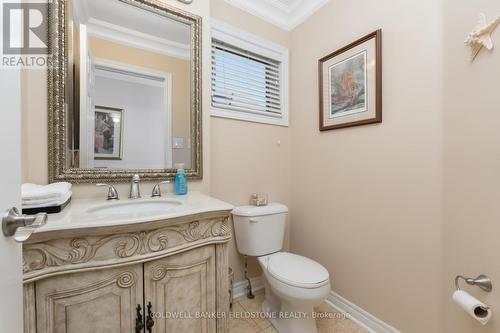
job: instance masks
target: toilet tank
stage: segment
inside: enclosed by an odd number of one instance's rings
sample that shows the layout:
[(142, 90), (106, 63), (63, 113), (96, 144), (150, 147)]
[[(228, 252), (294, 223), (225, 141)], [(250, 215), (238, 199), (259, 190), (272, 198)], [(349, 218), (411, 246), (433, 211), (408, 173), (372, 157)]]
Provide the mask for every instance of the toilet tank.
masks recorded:
[(285, 232), (286, 218), (288, 210), (287, 206), (277, 203), (271, 203), (266, 206), (243, 206), (237, 207), (232, 211), (236, 242), (239, 253), (250, 256), (261, 256), (277, 252), (282, 250)]

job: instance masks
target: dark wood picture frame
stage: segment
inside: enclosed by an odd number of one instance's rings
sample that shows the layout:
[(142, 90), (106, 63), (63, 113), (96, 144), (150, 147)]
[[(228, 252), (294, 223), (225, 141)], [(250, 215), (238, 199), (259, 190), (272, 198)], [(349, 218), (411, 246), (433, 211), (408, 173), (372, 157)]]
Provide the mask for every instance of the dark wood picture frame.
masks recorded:
[[(319, 127), (320, 131), (324, 131), (342, 128), (357, 126), (382, 122), (382, 30), (379, 29), (328, 55), (320, 59), (318, 64), (319, 74)], [(324, 70), (323, 66), (325, 62), (353, 48), (371, 40), (371, 39), (375, 39), (375, 102), (375, 117), (361, 120), (332, 125), (325, 125), (324, 120), (324, 89), (323, 84), (324, 78), (323, 74)]]
[[(96, 156), (96, 154), (94, 151), (94, 160), (123, 160), (123, 150), (124, 128), (124, 109), (99, 105), (95, 105), (94, 109), (94, 113), (98, 113), (115, 112), (120, 114), (120, 136), (119, 149), (118, 156)], [(94, 129), (94, 133), (90, 133), (95, 136), (95, 127)]]

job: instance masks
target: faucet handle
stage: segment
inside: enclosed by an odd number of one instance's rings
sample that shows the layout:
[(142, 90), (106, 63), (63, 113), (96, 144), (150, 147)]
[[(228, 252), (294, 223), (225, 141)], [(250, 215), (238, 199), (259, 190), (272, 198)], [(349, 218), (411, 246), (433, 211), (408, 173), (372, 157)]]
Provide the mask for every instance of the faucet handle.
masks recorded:
[(161, 193), (160, 186), (162, 184), (168, 184), (172, 182), (168, 180), (166, 181), (162, 181), (156, 184), (153, 189), (152, 192), (151, 197), (161, 197)]
[(107, 200), (118, 200), (119, 198), (118, 192), (117, 192), (116, 188), (112, 185), (104, 183), (99, 183), (95, 185), (99, 187), (108, 187), (108, 191)]

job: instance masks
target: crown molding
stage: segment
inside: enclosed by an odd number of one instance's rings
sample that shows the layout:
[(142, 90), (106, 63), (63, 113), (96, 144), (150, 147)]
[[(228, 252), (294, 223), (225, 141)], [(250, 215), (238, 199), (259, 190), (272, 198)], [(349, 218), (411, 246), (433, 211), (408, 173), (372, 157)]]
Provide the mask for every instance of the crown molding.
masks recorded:
[(291, 31), (327, 3), (330, 0), (295, 0), (288, 5), (279, 0), (225, 0), (225, 2), (275, 25), (284, 30)]
[(88, 34), (102, 39), (136, 48), (143, 49), (153, 52), (185, 60), (189, 60), (191, 56), (190, 50), (190, 45), (186, 45), (162, 38), (143, 33), (130, 29), (92, 18), (90, 18), (87, 23), (87, 28)]

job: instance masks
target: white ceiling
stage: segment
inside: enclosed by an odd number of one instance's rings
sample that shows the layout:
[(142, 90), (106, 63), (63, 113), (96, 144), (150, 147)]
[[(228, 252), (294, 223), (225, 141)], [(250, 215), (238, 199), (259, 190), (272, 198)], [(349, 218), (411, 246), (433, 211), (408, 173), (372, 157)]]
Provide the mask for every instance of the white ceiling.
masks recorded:
[(87, 26), (88, 34), (103, 39), (130, 46), (184, 59), (189, 59), (190, 53), (191, 30), (189, 25), (174, 20), (146, 10), (139, 9), (134, 6), (124, 3), (118, 0), (73, 0), (75, 20)]
[[(139, 10), (134, 6), (115, 0), (74, 0), (76, 5), (79, 1), (83, 6), (75, 6), (77, 11), (80, 9), (79, 17), (85, 17), (83, 21), (87, 22), (91, 20), (95, 20), (119, 26), (139, 32), (183, 44), (190, 44), (190, 28), (187, 24), (181, 23), (176, 21), (145, 10)], [(81, 12), (85, 12), (83, 16)]]
[(300, 24), (313, 14), (330, 0), (224, 0), (228, 3), (252, 14), (277, 26), (285, 30), (290, 31)]
[(302, 1), (300, 0), (276, 0), (276, 1), (288, 6), (294, 5), (293, 4)]

